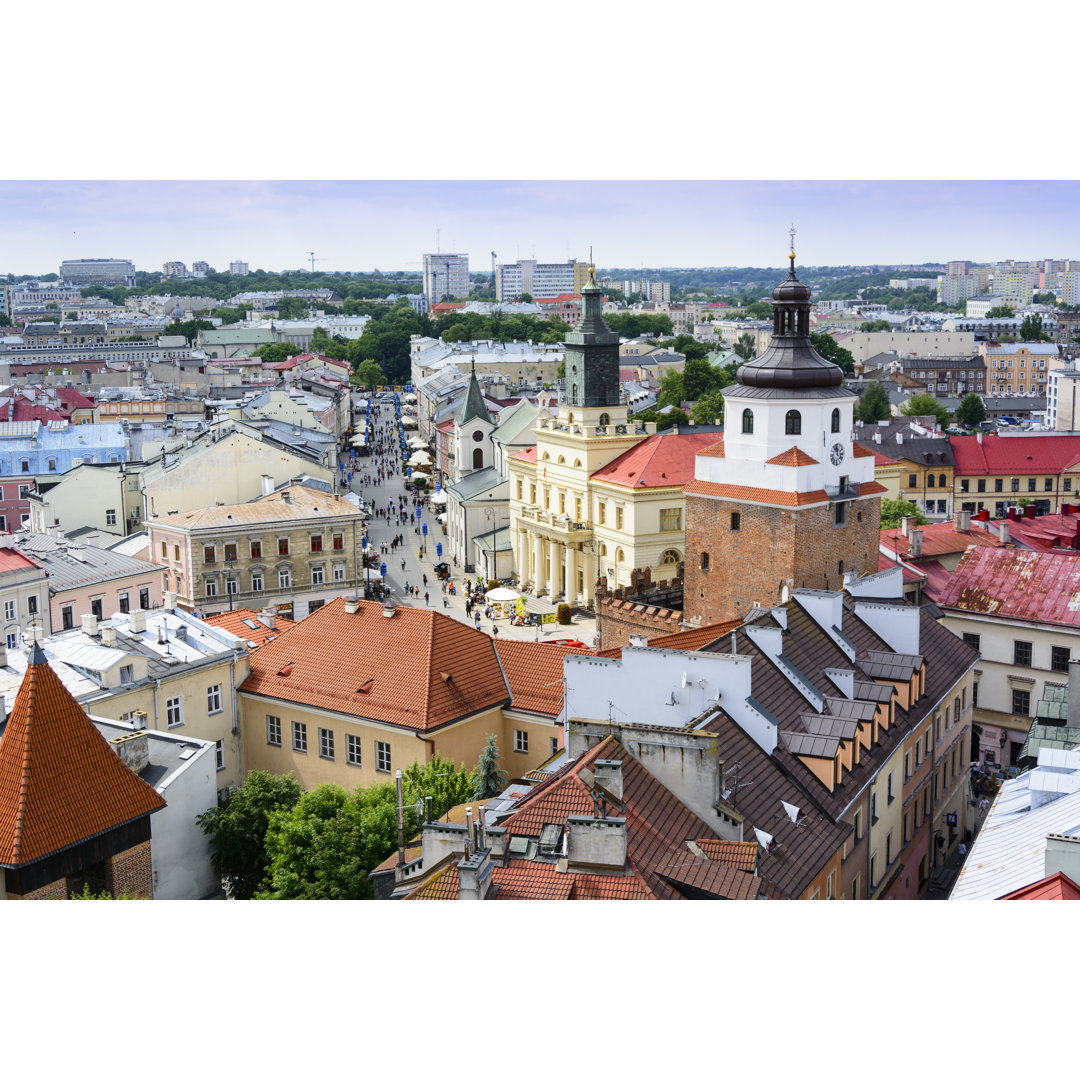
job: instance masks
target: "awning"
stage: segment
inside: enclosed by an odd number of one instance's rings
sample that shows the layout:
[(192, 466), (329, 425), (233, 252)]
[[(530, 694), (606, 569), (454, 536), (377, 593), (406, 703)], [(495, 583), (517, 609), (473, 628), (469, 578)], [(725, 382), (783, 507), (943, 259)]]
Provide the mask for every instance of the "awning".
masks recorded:
[(505, 587), (499, 587), (495, 589), (489, 590), (486, 594), (486, 599), (495, 602), (506, 602), (513, 601), (518, 599), (519, 594), (513, 590)]
[(445, 504), (447, 500), (447, 496), (445, 491), (436, 491), (429, 498), (429, 502), (440, 505)]
[(552, 614), (556, 612), (556, 606), (543, 598), (527, 596), (525, 599), (525, 606), (526, 612), (533, 614)]

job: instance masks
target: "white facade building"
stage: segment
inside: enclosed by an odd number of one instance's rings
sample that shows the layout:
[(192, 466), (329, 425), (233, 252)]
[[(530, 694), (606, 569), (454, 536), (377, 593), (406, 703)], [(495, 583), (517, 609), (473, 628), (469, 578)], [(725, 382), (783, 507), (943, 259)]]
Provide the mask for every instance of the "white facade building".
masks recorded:
[(461, 300), (468, 297), (470, 289), (468, 258), (468, 254), (448, 254), (435, 253), (423, 255), (423, 292), (428, 298), (430, 304), (438, 304), (447, 295)]

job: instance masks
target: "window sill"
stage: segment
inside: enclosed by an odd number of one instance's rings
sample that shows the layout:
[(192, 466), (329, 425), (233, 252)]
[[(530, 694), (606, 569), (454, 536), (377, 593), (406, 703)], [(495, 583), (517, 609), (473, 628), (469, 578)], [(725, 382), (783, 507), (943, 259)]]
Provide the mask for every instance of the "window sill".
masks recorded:
[(513, 753), (526, 755), (530, 752), (526, 749), (519, 749), (515, 748)]
[(267, 745), (271, 747), (277, 748), (281, 748), (282, 744), (279, 742), (274, 742), (268, 741)]

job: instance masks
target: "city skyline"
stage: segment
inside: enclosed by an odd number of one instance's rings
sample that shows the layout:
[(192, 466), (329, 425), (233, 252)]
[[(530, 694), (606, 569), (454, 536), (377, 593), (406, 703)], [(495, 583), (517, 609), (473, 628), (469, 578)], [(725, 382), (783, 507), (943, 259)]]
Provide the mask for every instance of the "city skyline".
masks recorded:
[(310, 269), (314, 250), (316, 271), (420, 270), (424, 252), (468, 253), (471, 272), (489, 270), (493, 250), (501, 263), (534, 257), (546, 262), (588, 258), (590, 246), (600, 267), (780, 266), (786, 258), (788, 227), (795, 222), (797, 259), (804, 265), (899, 264), (972, 260), (1067, 258), (1080, 256), (1071, 208), (1080, 190), (1074, 181), (517, 181), (53, 181), (0, 183), (0, 224), (5, 240), (3, 274), (55, 274), (62, 260), (89, 257), (130, 258), (139, 270), (159, 270), (166, 261), (206, 261), (221, 271), (236, 259), (265, 270)]

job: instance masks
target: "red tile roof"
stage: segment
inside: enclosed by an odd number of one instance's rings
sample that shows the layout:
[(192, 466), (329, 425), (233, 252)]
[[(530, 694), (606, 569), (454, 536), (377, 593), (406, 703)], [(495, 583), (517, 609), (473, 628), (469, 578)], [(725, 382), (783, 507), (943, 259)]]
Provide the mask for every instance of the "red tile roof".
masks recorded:
[(1058, 873), (1001, 897), (1002, 900), (1080, 900), (1080, 886), (1063, 872)]
[(1044, 435), (1040, 436), (984, 436), (980, 445), (977, 436), (952, 436), (950, 442), (954, 456), (954, 471), (957, 476), (980, 476), (1000, 474), (1029, 475), (1043, 475), (1059, 473), (1080, 462), (1080, 435)]
[(681, 432), (677, 434), (652, 435), (591, 474), (590, 479), (632, 488), (680, 486), (693, 479), (695, 454), (717, 442), (716, 432)]
[[(250, 609), (242, 608), (215, 614), (203, 616), (202, 620), (210, 625), (222, 628), (246, 640), (256, 648), (265, 644), (295, 625), (294, 620), (278, 614), (275, 619), (275, 626), (272, 630), (258, 619), (259, 612)], [(256, 624), (253, 628), (244, 622), (245, 618)]]
[(768, 460), (765, 464), (795, 467), (820, 464), (819, 462), (809, 456), (796, 446), (781, 453)]
[(1053, 553), (1009, 548), (993, 548), (979, 547), (968, 551), (960, 560), (938, 601), (939, 606), (1024, 620), (1080, 626), (1080, 561)]
[(925, 576), (924, 591), (928, 598), (937, 601), (950, 582), (952, 575), (938, 560), (926, 560), (919, 563), (919, 568)]
[(685, 494), (697, 494), (726, 499), (732, 499), (774, 506), (797, 506), (828, 502), (828, 496), (824, 490), (808, 492), (787, 492), (774, 489), (717, 483), (695, 479), (684, 485), (683, 490)]
[(381, 603), (360, 601), (357, 613), (345, 613), (343, 599), (338, 597), (250, 655), (251, 674), (241, 687), (242, 692), (310, 705), (415, 730), (430, 730), (480, 711), (508, 703), (511, 695), (496, 655), (491, 637), (433, 610), (399, 605), (388, 619)]
[(530, 463), (535, 464), (537, 460), (537, 446), (532, 446), (510, 455), (510, 459), (518, 460)]
[[(489, 899), (504, 900), (638, 900), (657, 899), (638, 874), (618, 876), (560, 871), (554, 863), (538, 863), (522, 860), (512, 860), (504, 866), (493, 867)], [(458, 898), (459, 881), (456, 861), (452, 860), (427, 881), (404, 898), (415, 900), (445, 900)]]
[(725, 458), (725, 446), (722, 436), (720, 440), (713, 445), (698, 451), (698, 456), (709, 457), (714, 457)]
[(553, 717), (561, 712), (563, 701), (563, 657), (567, 655), (592, 655), (593, 651), (546, 643), (500, 639), (495, 641), (495, 648), (512, 695), (511, 708)]
[[(975, 525), (964, 531), (957, 531), (953, 521), (943, 521), (920, 526), (922, 533), (922, 552), (924, 557), (931, 558), (965, 551), (970, 546), (1002, 547), (1001, 541), (994, 535)], [(910, 557), (910, 543), (899, 528), (881, 530), (880, 543), (899, 554), (903, 558)]]
[(852, 455), (854, 458), (858, 458), (871, 456), (875, 458), (875, 464), (879, 463), (877, 459), (881, 459), (881, 464), (889, 464), (896, 463), (893, 459), (863, 446), (857, 442), (853, 444)]
[[(695, 651), (714, 641), (742, 625), (741, 618), (694, 628), (667, 635), (659, 635), (649, 638), (647, 642), (649, 647)], [(621, 648), (612, 651), (615, 656), (621, 656)]]
[(35, 568), (39, 565), (14, 548), (0, 548), (0, 573)]
[(122, 762), (46, 662), (39, 648), (35, 646), (0, 744), (0, 866), (22, 866), (143, 817), (165, 806), (165, 800)]

